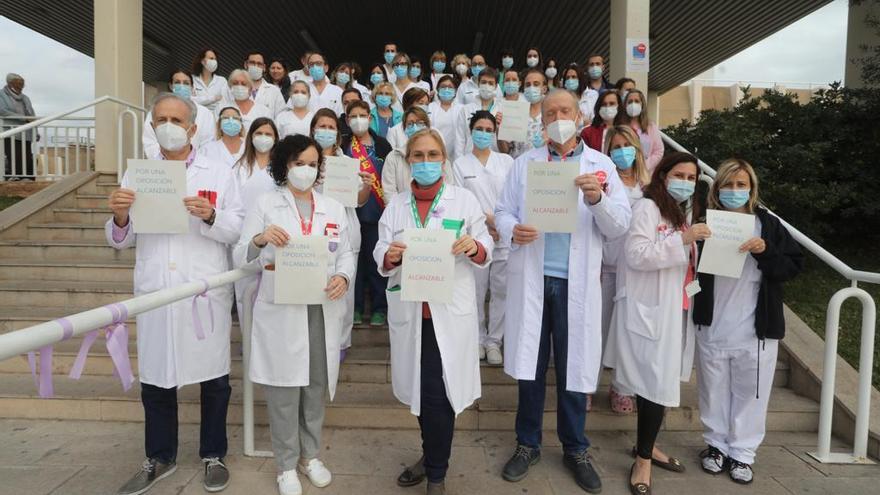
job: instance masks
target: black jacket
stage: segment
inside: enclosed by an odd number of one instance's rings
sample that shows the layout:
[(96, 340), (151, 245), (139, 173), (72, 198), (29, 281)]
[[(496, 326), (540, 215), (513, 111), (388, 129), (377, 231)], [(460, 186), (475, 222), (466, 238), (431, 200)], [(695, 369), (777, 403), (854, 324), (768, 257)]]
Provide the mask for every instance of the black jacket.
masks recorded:
[[(777, 218), (759, 206), (755, 214), (761, 222), (761, 236), (767, 246), (762, 254), (752, 254), (762, 274), (755, 317), (755, 329), (758, 339), (782, 339), (785, 334), (785, 325), (783, 313), (783, 283), (795, 277), (803, 268), (804, 256), (800, 247)], [(697, 273), (701, 291), (694, 296), (693, 320), (696, 325), (708, 326), (712, 324), (714, 304), (714, 275)], [(701, 251), (703, 242), (698, 244)]]

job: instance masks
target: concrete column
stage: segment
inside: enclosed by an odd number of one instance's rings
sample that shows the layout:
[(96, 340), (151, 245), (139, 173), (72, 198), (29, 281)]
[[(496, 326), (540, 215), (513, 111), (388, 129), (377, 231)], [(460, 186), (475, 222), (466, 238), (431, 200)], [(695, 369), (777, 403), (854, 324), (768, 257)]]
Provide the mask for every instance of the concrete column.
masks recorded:
[(691, 119), (692, 122), (696, 122), (703, 108), (702, 103), (703, 82), (699, 80), (692, 80), (689, 88)]
[[(142, 0), (94, 0), (95, 93), (96, 97), (110, 95), (143, 107), (142, 61), (143, 41)], [(123, 110), (122, 106), (112, 103), (104, 103), (96, 108), (96, 142), (95, 163), (96, 171), (116, 173), (118, 147), (117, 128), (118, 116)], [(132, 135), (131, 123), (126, 122), (123, 142), (125, 146), (123, 157), (133, 157), (135, 152), (131, 149)]]
[(647, 107), (645, 110), (647, 113), (648, 118), (659, 126), (660, 120), (660, 102), (659, 93), (653, 90), (649, 90), (646, 95), (647, 99)]
[[(611, 4), (610, 21), (610, 44), (609, 69), (612, 82), (622, 77), (629, 77), (636, 81), (636, 87), (644, 92), (648, 91), (648, 72), (627, 71), (626, 62), (628, 54), (627, 38), (640, 38), (647, 39), (649, 35), (649, 20), (650, 0), (612, 0)], [(650, 60), (650, 45), (647, 52)]]
[(864, 45), (871, 47), (880, 44), (880, 39), (874, 29), (867, 26), (865, 20), (870, 15), (880, 15), (880, 10), (873, 1), (867, 0), (858, 5), (850, 5), (848, 15), (844, 85), (853, 88), (865, 87), (861, 77), (861, 65), (853, 63), (853, 59), (863, 58), (867, 53), (860, 48)]

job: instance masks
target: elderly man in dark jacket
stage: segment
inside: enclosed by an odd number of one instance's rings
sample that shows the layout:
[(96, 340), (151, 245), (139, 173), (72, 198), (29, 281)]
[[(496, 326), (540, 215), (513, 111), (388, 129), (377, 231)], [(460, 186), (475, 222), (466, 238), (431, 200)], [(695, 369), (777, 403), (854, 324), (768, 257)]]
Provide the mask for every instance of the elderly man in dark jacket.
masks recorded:
[[(11, 73), (6, 75), (6, 84), (0, 92), (0, 132), (28, 123), (35, 114), (30, 99), (22, 93), (24, 86), (24, 79), (18, 74)], [(37, 137), (35, 132), (29, 130), (28, 132), (4, 139), (4, 163), (6, 177), (15, 180), (19, 178), (34, 180), (34, 170), (32, 144)]]

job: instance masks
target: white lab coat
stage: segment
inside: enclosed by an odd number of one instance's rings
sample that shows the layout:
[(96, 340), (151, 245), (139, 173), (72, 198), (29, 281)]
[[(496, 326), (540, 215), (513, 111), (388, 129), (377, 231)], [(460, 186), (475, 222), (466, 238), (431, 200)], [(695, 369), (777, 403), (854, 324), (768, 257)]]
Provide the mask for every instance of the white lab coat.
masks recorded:
[[(263, 105), (269, 109), (272, 117), (273, 117), (286, 108), (286, 103), (279, 87), (274, 84), (262, 81), (254, 97), (254, 101)], [(230, 94), (230, 100), (232, 99)]]
[[(204, 106), (214, 113), (219, 105), (224, 99), (232, 99), (225, 96), (228, 94), (228, 83), (225, 77), (214, 74), (207, 85), (201, 78), (200, 74), (192, 74), (193, 88), (193, 100), (198, 104)], [(215, 99), (219, 96), (219, 100)]]
[(455, 161), (458, 157), (455, 153), (454, 147), (455, 139), (455, 127), (456, 119), (459, 113), (459, 105), (453, 101), (445, 111), (439, 101), (434, 101), (428, 106), (431, 126), (439, 132), (447, 145), (447, 151), (450, 161)]
[[(486, 260), (479, 267), (464, 255), (456, 257), (453, 301), (449, 304), (428, 303), (442, 360), (444, 381), (447, 397), (457, 416), (481, 395), (478, 347), (478, 326), (473, 269), (487, 267), (491, 261), (493, 242), (485, 225), (485, 217), (476, 199), (469, 191), (447, 184), (436, 210), (437, 216), (429, 216), (426, 228), (440, 230), (444, 218), (465, 220), (462, 232), (470, 235), (486, 249)], [(402, 402), (410, 406), (410, 411), (415, 415), (420, 415), (420, 382), (422, 303), (401, 301), (401, 291), (386, 291), (391, 355), (392, 386), (395, 396)], [(400, 266), (385, 271), (384, 257), (392, 241), (400, 240), (404, 229), (416, 227), (411, 211), (412, 194), (408, 191), (396, 195), (387, 206), (379, 222), (379, 239), (373, 253), (381, 275), (389, 277), (388, 288), (400, 286), (402, 271)]]
[[(472, 152), (460, 157), (453, 164), (454, 183), (470, 191), (477, 199), (484, 213), (494, 214), (496, 204), (502, 192), (507, 177), (513, 165), (513, 159), (508, 155), (492, 151), (484, 166)], [(494, 244), (493, 261), (506, 260), (509, 253), (509, 240), (500, 240)]]
[[(623, 186), (609, 158), (584, 145), (580, 160), (580, 174), (602, 171), (607, 174), (608, 190), (596, 205), (588, 206), (579, 190), (577, 231), (571, 234), (568, 287), (568, 350), (566, 391), (593, 393), (597, 387), (601, 354), (601, 292), (599, 282), (603, 242), (606, 237), (616, 237), (625, 233), (629, 226), (631, 213)], [(512, 244), (507, 266), (508, 287), (504, 339), (504, 371), (514, 379), (535, 380), (543, 312), (544, 250), (544, 237), (540, 236), (536, 241), (526, 245)], [(527, 162), (548, 160), (547, 146), (527, 151), (515, 161), (496, 207), (496, 227), (502, 240), (511, 241), (514, 225), (526, 223), (525, 199)]]
[[(328, 81), (322, 92), (318, 91), (314, 83), (309, 82), (310, 95), (309, 104), (309, 110), (314, 112), (321, 108), (328, 108), (335, 112), (337, 116), (343, 115), (344, 111), (342, 107), (342, 96), (343, 90), (338, 86)], [(288, 103), (292, 108), (292, 102), (290, 101)]]
[(694, 348), (694, 330), (690, 310), (684, 323), (683, 301), (684, 282), (693, 246), (683, 245), (681, 232), (673, 229), (652, 200), (645, 198), (634, 203), (633, 220), (624, 248), (625, 264), (619, 267), (616, 303), (612, 317), (612, 333), (616, 333), (615, 351), (608, 353), (614, 356), (615, 379), (628, 391), (655, 403), (668, 407), (678, 407), (680, 400), (680, 381), (688, 381), (693, 366)]
[[(389, 128), (386, 137), (393, 150), (394, 149), (405, 153), (407, 142), (408, 144), (408, 138), (404, 130), (403, 122), (401, 122)], [(441, 132), (441, 137), (447, 150), (447, 154), (449, 154), (452, 142), (446, 140)]]
[[(454, 156), (461, 157), (471, 153), (473, 146), (470, 127), (470, 122), (473, 115), (476, 111), (482, 110), (482, 102), (478, 99), (476, 103), (472, 103), (461, 106), (457, 116), (454, 121), (455, 140), (453, 145), (454, 149)], [(488, 110), (493, 116), (497, 115), (499, 108), (497, 102), (501, 99), (493, 101)], [(493, 138), (490, 148), (493, 151), (498, 151), (496, 133)]]
[[(207, 108), (196, 103), (197, 113), (195, 123), (197, 127), (196, 133), (191, 140), (191, 144), (197, 149), (205, 144), (214, 140), (216, 131), (216, 121), (212, 112)], [(148, 111), (143, 126), (142, 139), (144, 154), (147, 157), (153, 157), (160, 156), (161, 152), (155, 132), (152, 126), (152, 114)]]
[[(187, 169), (187, 196), (197, 196), (197, 191), (206, 189), (217, 192), (215, 221), (212, 227), (192, 215), (189, 220), (190, 231), (186, 234), (135, 234), (130, 226), (121, 242), (113, 241), (113, 218), (105, 224), (106, 239), (111, 247), (123, 249), (135, 246), (134, 293), (140, 295), (200, 280), (229, 270), (228, 248), (237, 241), (241, 230), (243, 211), (232, 170), (226, 165), (198, 155)], [(205, 298), (198, 297), (197, 305), (205, 333), (205, 340), (197, 340), (193, 325), (192, 302), (189, 298), (137, 315), (137, 344), (139, 376), (141, 382), (163, 388), (172, 388), (205, 381), (230, 374), (230, 342), (232, 286), (225, 285), (207, 292), (214, 314), (208, 314), (209, 304)], [(122, 187), (128, 187), (129, 181), (127, 172), (121, 182)], [(213, 331), (209, 326), (213, 318)]]
[(216, 139), (205, 144), (199, 149), (199, 154), (215, 161), (221, 162), (232, 168), (242, 155), (244, 152), (246, 146), (244, 142), (244, 138), (241, 138), (241, 145), (236, 153), (230, 153), (222, 139)]
[[(260, 384), (282, 387), (300, 387), (309, 385), (308, 305), (280, 305), (274, 303), (275, 271), (264, 270), (254, 306), (249, 371), (251, 380)], [(292, 193), (286, 186), (280, 186), (262, 195), (246, 217), (241, 237), (235, 248), (233, 257), (236, 265), (258, 271), (275, 261), (276, 248), (270, 244), (262, 249), (255, 248), (252, 238), (270, 225), (280, 226), (292, 237), (302, 236), (299, 216)], [(327, 268), (327, 279), (338, 274), (349, 280), (349, 290), (352, 290), (354, 268), (356, 261), (349, 241), (350, 229), (344, 207), (336, 201), (313, 190), (314, 206), (312, 234), (325, 236), (328, 224), (337, 224), (338, 237), (331, 236), (331, 248)], [(339, 370), (340, 335), (344, 310), (344, 297), (334, 301), (326, 300), (322, 305), (324, 319), (328, 386), (331, 401), (335, 394)]]
[(215, 111), (215, 122), (219, 117), (219, 113), (223, 108), (232, 107), (238, 109), (241, 115), (245, 136), (249, 130), (251, 123), (258, 118), (262, 117), (273, 118), (274, 115), (269, 108), (262, 104), (255, 102), (248, 113), (244, 113), (235, 101), (230, 98), (222, 102), (217, 107)]
[[(471, 78), (463, 79), (457, 91), (455, 102), (461, 105), (466, 105), (475, 103), (479, 104), (480, 100), (479, 93), (479, 85)], [(500, 86), (496, 85), (496, 98), (500, 100), (504, 96)]]
[(310, 125), (314, 115), (313, 111), (308, 111), (301, 120), (291, 108), (286, 108), (275, 117), (275, 122), (279, 135), (282, 139), (287, 136), (298, 134), (306, 136), (310, 136)]
[(301, 80), (307, 82), (312, 82), (312, 78), (309, 73), (307, 69), (299, 69), (291, 72), (288, 75), (291, 82), (292, 83), (298, 80)]
[(583, 121), (587, 126), (593, 120), (595, 104), (600, 94), (595, 90), (591, 88), (587, 88), (583, 92), (579, 101), (579, 107), (583, 117)]

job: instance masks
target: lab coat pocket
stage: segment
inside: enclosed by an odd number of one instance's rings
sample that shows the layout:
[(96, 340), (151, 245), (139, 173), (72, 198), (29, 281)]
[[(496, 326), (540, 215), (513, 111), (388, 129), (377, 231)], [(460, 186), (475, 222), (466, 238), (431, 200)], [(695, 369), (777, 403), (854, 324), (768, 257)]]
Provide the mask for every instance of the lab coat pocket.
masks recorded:
[(262, 273), (262, 278), (256, 300), (271, 304), (274, 304), (275, 271), (265, 270)]
[(658, 341), (660, 336), (657, 326), (657, 319), (659, 311), (659, 305), (651, 306), (647, 306), (631, 299), (626, 303), (626, 327), (629, 331), (647, 339)]
[(165, 282), (165, 274), (169, 269), (168, 263), (161, 263), (157, 257), (137, 260), (134, 270), (134, 292), (138, 295), (153, 292), (164, 288)]
[(454, 287), (452, 301), (448, 306), (451, 313), (457, 315), (468, 315), (476, 312), (476, 299), (475, 290), (473, 283), (469, 284), (465, 284), (457, 282)]
[[(393, 330), (403, 330), (414, 326), (415, 322), (414, 315), (411, 315), (411, 309), (415, 304), (401, 300), (401, 291), (399, 287), (392, 289), (386, 289), (387, 313), (389, 328)], [(417, 307), (421, 308), (420, 303)]]

